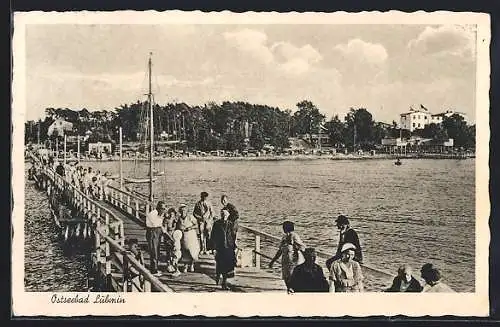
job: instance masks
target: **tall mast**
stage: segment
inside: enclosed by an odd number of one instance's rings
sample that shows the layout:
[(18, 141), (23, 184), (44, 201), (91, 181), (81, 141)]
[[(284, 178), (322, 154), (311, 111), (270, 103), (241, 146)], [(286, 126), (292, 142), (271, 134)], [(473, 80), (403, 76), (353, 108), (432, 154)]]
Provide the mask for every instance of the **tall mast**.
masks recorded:
[(353, 140), (353, 152), (355, 151), (356, 143), (356, 125), (354, 121), (353, 125), (354, 123), (354, 127)]
[(153, 145), (154, 140), (153, 119), (153, 107), (152, 103), (151, 80), (151, 68), (152, 64), (151, 59), (152, 54), (150, 51), (150, 55), (148, 63), (149, 77), (149, 86), (148, 99), (149, 109), (150, 115), (149, 113), (150, 135), (150, 149), (149, 176), (149, 201), (153, 204), (154, 197), (153, 192), (153, 165), (154, 143)]
[(37, 138), (37, 144), (40, 145), (40, 122), (41, 124), (40, 120), (37, 125), (38, 125)]

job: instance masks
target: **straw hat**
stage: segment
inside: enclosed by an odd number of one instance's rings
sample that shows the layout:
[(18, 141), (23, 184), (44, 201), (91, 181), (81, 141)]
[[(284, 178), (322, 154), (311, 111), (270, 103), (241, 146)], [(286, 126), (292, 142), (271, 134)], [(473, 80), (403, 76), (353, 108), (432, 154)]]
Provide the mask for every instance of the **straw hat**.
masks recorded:
[(342, 253), (348, 250), (354, 250), (357, 248), (351, 243), (346, 243), (342, 246), (341, 251)]

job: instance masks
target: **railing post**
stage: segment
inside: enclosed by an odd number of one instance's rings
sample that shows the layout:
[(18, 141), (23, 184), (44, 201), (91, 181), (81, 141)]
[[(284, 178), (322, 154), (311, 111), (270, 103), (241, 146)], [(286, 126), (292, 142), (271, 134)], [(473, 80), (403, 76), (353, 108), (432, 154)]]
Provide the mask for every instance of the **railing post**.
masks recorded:
[[(111, 276), (111, 254), (109, 242), (106, 241), (105, 246), (105, 260), (106, 258), (105, 267), (106, 279), (110, 281), (111, 281), (110, 274)], [(110, 285), (109, 285), (110, 287), (112, 286)]]
[[(111, 282), (112, 284), (111, 271), (111, 251), (109, 242), (105, 239), (105, 270), (106, 280), (109, 284), (107, 285), (108, 289), (112, 287)], [(109, 237), (109, 224), (105, 224), (105, 235)]]
[(124, 193), (120, 192), (119, 199), (120, 203), (119, 201), (119, 206), (122, 210), (123, 208), (123, 194)]
[(261, 262), (260, 253), (260, 235), (255, 234), (255, 247), (254, 251), (255, 253), (255, 266), (258, 268), (256, 269), (260, 269), (260, 260)]
[(148, 280), (144, 280), (143, 292), (151, 292), (151, 284)]
[(122, 290), (124, 293), (128, 292), (128, 286), (129, 280), (128, 281), (129, 274), (128, 272), (129, 268), (128, 257), (124, 252), (123, 257), (123, 283)]
[(125, 241), (124, 228), (122, 220), (120, 223), (120, 243), (123, 248), (125, 245)]
[(117, 239), (117, 237), (119, 238), (121, 235), (119, 227), (120, 229), (120, 227), (118, 223), (119, 222), (115, 222), (113, 228), (113, 239), (115, 240), (120, 240), (118, 239)]
[(137, 197), (135, 200), (135, 217), (138, 218), (139, 218), (139, 205)]
[(95, 237), (95, 250), (98, 261), (100, 261), (101, 257), (101, 239), (100, 241), (101, 236), (99, 232), (100, 228), (100, 224), (99, 220), (97, 220), (94, 233)]
[(132, 208), (130, 206), (130, 197), (131, 196), (127, 195), (127, 212), (131, 214), (132, 212)]

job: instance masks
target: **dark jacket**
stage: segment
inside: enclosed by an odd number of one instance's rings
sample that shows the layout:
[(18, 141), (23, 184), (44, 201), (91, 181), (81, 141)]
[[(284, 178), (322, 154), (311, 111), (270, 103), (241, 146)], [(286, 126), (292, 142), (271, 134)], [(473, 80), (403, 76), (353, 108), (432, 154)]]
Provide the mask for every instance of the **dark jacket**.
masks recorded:
[(59, 164), (56, 168), (56, 173), (62, 176), (65, 176), (65, 170), (62, 164)]
[(223, 249), (235, 249), (236, 245), (235, 244), (236, 236), (232, 222), (228, 220), (225, 223), (223, 219), (217, 219), (214, 223), (211, 233), (209, 245), (210, 248), (219, 251)]
[[(410, 283), (408, 287), (405, 292), (421, 292), (423, 288), (419, 282), (412, 276)], [(402, 279), (400, 276), (396, 276), (393, 281), (393, 283), (390, 288), (387, 289), (386, 292), (401, 292), (400, 289)]]
[(362, 250), (359, 240), (359, 238), (355, 230), (351, 228), (349, 228), (343, 235), (341, 234), (337, 250), (335, 257), (336, 258), (335, 260), (341, 257), (341, 252), (342, 246), (346, 243), (351, 243), (356, 247), (354, 260), (355, 260), (360, 263), (364, 262), (363, 261)]
[(223, 210), (227, 210), (228, 211), (230, 215), (229, 215), (228, 219), (234, 222), (235, 221), (238, 219), (239, 219), (239, 214), (236, 208), (233, 204), (229, 203), (227, 203), (223, 208)]
[(228, 220), (232, 222), (233, 224), (233, 228), (235, 232), (235, 234), (238, 230), (239, 224), (239, 213), (234, 205), (230, 203), (227, 203), (223, 208), (223, 210), (227, 210), (229, 213), (229, 215)]
[(289, 287), (295, 292), (329, 292), (329, 285), (325, 277), (322, 269), (319, 265), (315, 264), (311, 267), (310, 267), (304, 263), (295, 267), (289, 281)]

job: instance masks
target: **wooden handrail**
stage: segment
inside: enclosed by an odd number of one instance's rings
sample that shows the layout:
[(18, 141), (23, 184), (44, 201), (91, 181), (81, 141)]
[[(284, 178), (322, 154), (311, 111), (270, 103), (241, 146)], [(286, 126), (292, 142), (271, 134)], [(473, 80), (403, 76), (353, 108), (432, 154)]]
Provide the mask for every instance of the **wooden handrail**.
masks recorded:
[(120, 199), (120, 197), (114, 197), (114, 201), (118, 202), (123, 206), (129, 208), (133, 211), (136, 211), (136, 207), (135, 205), (136, 201), (139, 204), (138, 209), (138, 214), (139, 218), (144, 218), (140, 216), (146, 216), (146, 212), (144, 210), (140, 210), (142, 205), (145, 209), (148, 205), (151, 209), (151, 202), (140, 198), (133, 194), (125, 190), (122, 190), (116, 187), (109, 185), (108, 188), (117, 193), (120, 194), (120, 193), (134, 200), (135, 201), (130, 203), (132, 204), (129, 204)]
[[(239, 228), (251, 234), (261, 236), (265, 238), (270, 239), (276, 242), (280, 242), (281, 240), (280, 238), (262, 231), (243, 225), (239, 225)], [(366, 269), (379, 274), (385, 275), (389, 278), (393, 278), (395, 275), (383, 270), (376, 268), (369, 264), (364, 263), (360, 265)], [(325, 260), (333, 255), (316, 249), (317, 258)], [(261, 256), (268, 258), (268, 256), (261, 253), (255, 253)]]
[[(107, 229), (112, 229), (116, 224), (123, 230), (123, 221), (115, 216), (113, 212), (101, 205), (70, 183), (67, 182), (63, 176), (58, 175), (51, 167), (43, 167), (43, 170), (48, 177), (54, 180), (55, 184), (62, 182), (61, 184), (66, 187), (70, 185), (70, 190), (74, 191), (87, 201), (93, 205), (96, 209), (93, 210), (97, 211), (97, 207), (100, 211), (100, 215), (97, 217), (100, 222), (106, 224), (100, 225)], [(121, 246), (116, 240), (112, 238), (101, 228), (96, 228), (96, 230), (114, 252), (118, 252), (127, 257), (129, 263), (143, 275), (146, 281), (147, 281), (157, 289), (163, 292), (173, 292), (173, 290), (163, 283), (156, 277)], [(113, 219), (115, 221), (106, 223), (103, 215), (108, 214), (109, 219)], [(40, 163), (39, 159), (31, 153), (30, 154), (31, 158)]]
[(116, 252), (120, 252), (122, 255), (127, 256), (129, 263), (141, 273), (147, 281), (151, 283), (154, 287), (163, 292), (174, 292), (173, 290), (163, 283), (147, 269), (139, 262), (119, 244), (113, 239), (107, 235), (99, 229), (98, 232), (105, 240)]
[[(98, 208), (101, 210), (101, 213), (108, 213), (110, 217), (119, 222), (122, 223), (121, 219), (117, 218), (113, 213), (113, 212), (96, 202), (86, 194), (84, 193), (80, 190), (76, 188), (73, 184), (69, 183), (61, 176), (56, 173), (52, 168), (48, 167), (44, 167), (44, 171), (49, 171), (54, 179), (58, 179), (62, 180), (64, 185), (68, 186), (69, 185), (71, 189), (75, 191), (81, 195), (87, 200), (91, 202)], [(39, 162), (38, 158), (34, 157), (38, 162)], [(100, 216), (98, 219), (104, 218)]]

